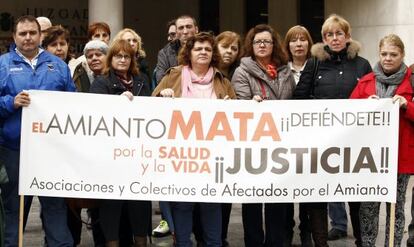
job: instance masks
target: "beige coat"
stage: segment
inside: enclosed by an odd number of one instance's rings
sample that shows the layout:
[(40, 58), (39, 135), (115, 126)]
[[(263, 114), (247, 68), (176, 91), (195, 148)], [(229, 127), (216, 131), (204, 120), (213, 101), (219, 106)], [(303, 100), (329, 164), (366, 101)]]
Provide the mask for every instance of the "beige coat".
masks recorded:
[[(181, 97), (181, 76), (182, 66), (176, 66), (169, 69), (158, 85), (153, 91), (152, 96), (160, 96), (160, 93), (163, 89), (170, 88), (174, 91), (174, 95), (177, 97)], [(217, 70), (219, 69), (214, 68), (213, 85), (214, 90), (217, 97), (217, 99), (223, 99), (227, 94), (231, 99), (235, 99), (236, 97), (235, 93), (228, 79), (225, 78), (222, 73)]]

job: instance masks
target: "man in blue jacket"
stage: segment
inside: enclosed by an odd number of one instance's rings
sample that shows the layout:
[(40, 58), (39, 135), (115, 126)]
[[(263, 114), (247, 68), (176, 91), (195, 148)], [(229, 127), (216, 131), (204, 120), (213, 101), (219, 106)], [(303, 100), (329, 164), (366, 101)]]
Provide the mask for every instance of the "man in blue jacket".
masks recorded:
[[(5, 247), (18, 246), (18, 227), (19, 203), (18, 188), (21, 118), (22, 108), (30, 105), (30, 95), (26, 90), (32, 89), (58, 91), (75, 91), (75, 87), (70, 75), (70, 70), (63, 60), (40, 48), (40, 25), (33, 16), (21, 16), (15, 23), (13, 34), (15, 46), (11, 48), (9, 53), (0, 56), (0, 167), (5, 165), (9, 182), (1, 186), (1, 195), (4, 202), (6, 227), (5, 232)], [(63, 198), (45, 197), (39, 197), (41, 207), (46, 240), (49, 247), (59, 246), (72, 247), (73, 241), (67, 225), (66, 215), (67, 209)]]

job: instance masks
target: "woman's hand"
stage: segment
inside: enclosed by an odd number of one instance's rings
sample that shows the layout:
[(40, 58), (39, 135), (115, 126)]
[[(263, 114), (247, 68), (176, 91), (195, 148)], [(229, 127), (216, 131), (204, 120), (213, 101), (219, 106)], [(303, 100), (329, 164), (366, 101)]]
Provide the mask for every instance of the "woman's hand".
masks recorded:
[(380, 98), (376, 95), (371, 95), (367, 98), (370, 99), (378, 99)]
[(29, 106), (30, 102), (30, 100), (29, 93), (27, 91), (23, 90), (23, 91), (16, 95), (14, 99), (14, 108), (17, 109), (21, 107), (24, 107)]
[(399, 95), (394, 95), (392, 99), (394, 104), (397, 100), (399, 103), (399, 107), (405, 109), (407, 108), (407, 101), (403, 96)]
[(254, 95), (252, 99), (258, 102), (259, 102), (263, 101), (262, 97), (258, 95)]
[(133, 95), (130, 91), (126, 91), (121, 94), (122, 95), (123, 95), (127, 97), (130, 101), (132, 101), (134, 96)]
[(161, 90), (160, 95), (163, 97), (169, 97), (174, 98), (174, 92), (171, 88), (168, 88)]

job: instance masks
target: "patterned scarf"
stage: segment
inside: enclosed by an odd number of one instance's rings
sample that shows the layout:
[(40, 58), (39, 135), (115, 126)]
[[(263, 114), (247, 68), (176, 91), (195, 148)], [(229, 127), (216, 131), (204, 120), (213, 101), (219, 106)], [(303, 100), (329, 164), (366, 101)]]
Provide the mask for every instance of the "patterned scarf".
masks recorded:
[(115, 72), (115, 74), (117, 77), (125, 87), (126, 89), (132, 93), (133, 85), (133, 80), (131, 76), (129, 76), (129, 79), (127, 78), (128, 76), (127, 74), (127, 77), (124, 77), (124, 76)]
[(266, 67), (266, 72), (272, 80), (276, 79), (277, 75), (277, 69), (275, 65), (269, 64)]
[(407, 66), (403, 62), (400, 67), (400, 68), (397, 72), (393, 74), (388, 76), (384, 73), (382, 68), (379, 62), (375, 65), (373, 71), (375, 75), (376, 83), (376, 95), (381, 98), (389, 98), (394, 96), (397, 88), (402, 81), (404, 77), (407, 70)]

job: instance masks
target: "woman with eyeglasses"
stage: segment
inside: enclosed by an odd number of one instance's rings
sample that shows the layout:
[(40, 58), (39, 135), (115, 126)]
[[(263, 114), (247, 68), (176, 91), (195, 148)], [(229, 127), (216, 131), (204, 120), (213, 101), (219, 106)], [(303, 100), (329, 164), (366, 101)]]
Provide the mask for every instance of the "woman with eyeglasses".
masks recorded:
[(146, 53), (144, 49), (143, 48), (143, 44), (141, 36), (140, 36), (133, 30), (129, 28), (124, 28), (116, 34), (115, 38), (114, 36), (114, 41), (121, 39), (126, 40), (131, 46), (135, 51), (135, 55), (134, 58), (136, 59), (136, 63), (141, 74), (145, 74), (146, 77), (147, 75), (148, 82), (150, 77), (148, 63), (146, 59)]
[[(238, 98), (248, 100), (253, 99), (257, 101), (268, 100), (279, 100), (291, 98), (296, 85), (290, 69), (287, 65), (288, 61), (288, 56), (282, 44), (280, 36), (269, 25), (261, 24), (251, 29), (247, 34), (245, 41), (245, 56), (241, 60), (240, 66), (236, 70), (232, 78), (232, 84)], [(244, 239), (246, 247), (275, 246), (284, 246), (288, 240), (287, 233), (287, 219), (286, 215), (288, 207), (287, 203), (265, 203), (265, 230), (263, 230), (262, 203), (242, 204), (242, 216), (244, 231)]]
[[(113, 42), (107, 54), (106, 64), (102, 75), (95, 79), (90, 88), (91, 93), (123, 95), (132, 100), (134, 96), (150, 96), (149, 85), (138, 71), (134, 57), (136, 52), (127, 41), (121, 39)], [(103, 200), (99, 210), (99, 217), (101, 226), (106, 242), (107, 247), (119, 247), (119, 232), (121, 215), (123, 208), (128, 210), (129, 221), (133, 234), (135, 247), (147, 247), (147, 233), (150, 228), (151, 206), (151, 202), (147, 201), (113, 200)]]
[[(313, 58), (308, 61), (302, 73), (294, 94), (294, 99), (345, 99), (349, 98), (359, 79), (372, 70), (368, 61), (358, 55), (360, 48), (360, 44), (351, 38), (351, 26), (343, 17), (333, 14), (323, 24), (321, 33), (323, 38), (323, 43), (316, 43), (311, 49)], [(323, 247), (328, 246), (327, 240), (334, 240), (342, 237), (346, 237), (346, 225), (342, 231), (334, 226), (328, 235), (327, 203), (307, 203), (305, 206), (309, 215), (313, 239), (316, 247), (321, 246)], [(350, 214), (356, 246), (361, 246), (361, 237), (359, 219), (360, 202), (349, 202)], [(336, 214), (330, 210), (330, 215), (335, 217)]]

